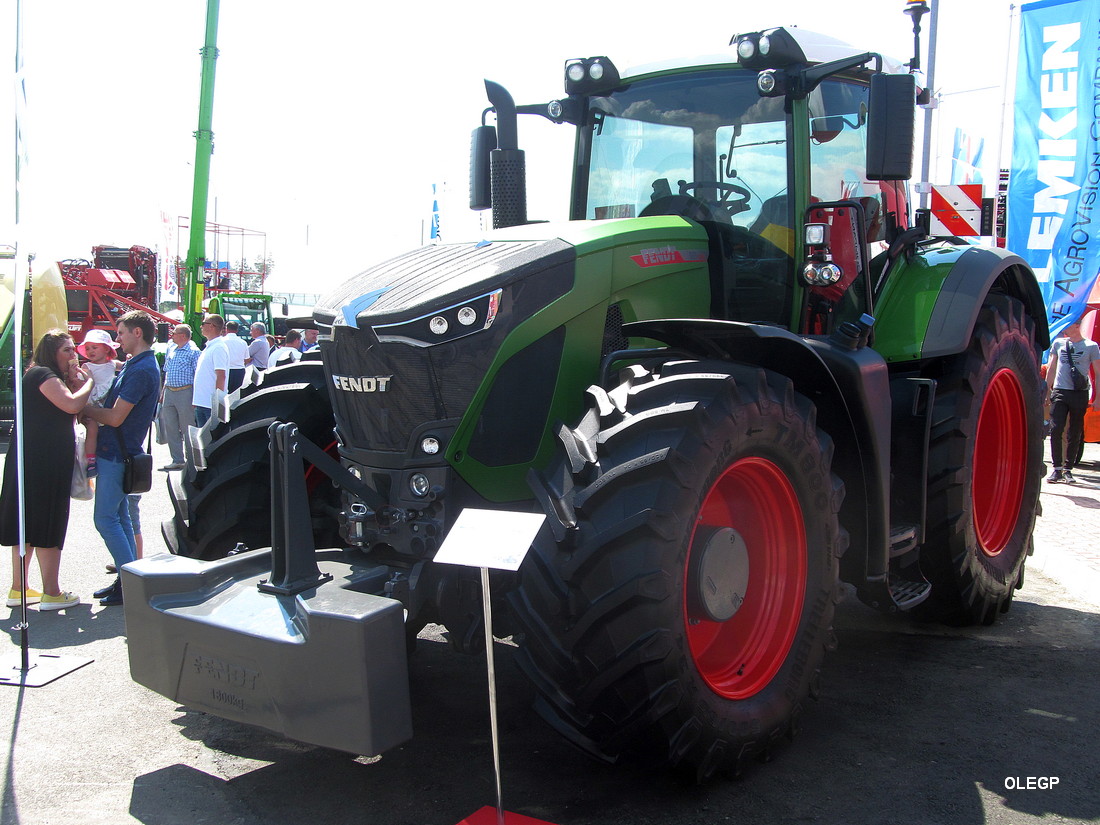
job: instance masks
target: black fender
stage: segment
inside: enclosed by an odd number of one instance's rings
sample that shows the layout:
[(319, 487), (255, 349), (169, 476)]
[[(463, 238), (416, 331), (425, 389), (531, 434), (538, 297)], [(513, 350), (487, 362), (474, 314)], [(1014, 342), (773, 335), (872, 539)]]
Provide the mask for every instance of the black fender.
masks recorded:
[[(690, 319), (662, 319), (623, 324), (627, 337), (651, 339), (668, 344), (679, 355), (752, 364), (791, 378), (797, 390), (816, 404), (818, 423), (835, 442), (834, 470), (845, 484), (846, 492), (840, 515), (842, 525), (848, 530), (851, 549), (842, 561), (842, 578), (851, 581), (883, 581), (888, 571), (890, 530), (889, 507), (891, 425), (891, 395), (886, 360), (867, 346), (852, 350), (838, 345), (823, 337), (801, 337), (779, 327), (729, 321)], [(631, 350), (609, 356), (614, 360), (631, 360)], [(637, 353), (643, 358), (656, 356), (661, 351), (643, 350)]]
[(985, 297), (993, 290), (1020, 299), (1035, 325), (1036, 342), (1042, 351), (1049, 348), (1050, 343), (1045, 304), (1034, 272), (1022, 258), (1006, 250), (986, 247), (972, 247), (960, 256), (944, 281), (929, 319), (922, 359), (958, 354), (968, 347)]

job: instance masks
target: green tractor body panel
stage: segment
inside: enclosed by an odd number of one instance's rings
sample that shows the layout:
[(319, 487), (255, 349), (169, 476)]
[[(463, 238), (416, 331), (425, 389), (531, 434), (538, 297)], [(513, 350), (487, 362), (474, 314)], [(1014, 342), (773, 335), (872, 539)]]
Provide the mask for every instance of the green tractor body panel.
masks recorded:
[(923, 355), (930, 318), (943, 293), (943, 285), (955, 263), (969, 247), (956, 244), (942, 243), (930, 248), (926, 246), (908, 262), (901, 262), (888, 281), (876, 305), (876, 321), (874, 347), (888, 362), (895, 363), (919, 360)]
[[(525, 479), (528, 469), (546, 462), (554, 450), (553, 424), (577, 418), (584, 404), (584, 388), (597, 380), (599, 359), (592, 357), (603, 349), (608, 307), (615, 304), (624, 322), (662, 317), (698, 317), (708, 312), (707, 238), (701, 228), (675, 216), (560, 224), (543, 224), (493, 233), (493, 243), (541, 241), (554, 238), (571, 246), (576, 259), (572, 289), (518, 324), (497, 352), (486, 373), (484, 382), (460, 421), (446, 456), (471, 487), (493, 503), (530, 498)], [(469, 452), (470, 441), (486, 424), (486, 405), (508, 407), (514, 383), (497, 381), (499, 373), (524, 350), (552, 335), (558, 329), (563, 339), (552, 360), (539, 360), (536, 373), (525, 376), (522, 365), (517, 367), (516, 381), (547, 382), (547, 406), (539, 411), (541, 420), (530, 423), (541, 431), (533, 454), (524, 454), (521, 462), (489, 467)]]

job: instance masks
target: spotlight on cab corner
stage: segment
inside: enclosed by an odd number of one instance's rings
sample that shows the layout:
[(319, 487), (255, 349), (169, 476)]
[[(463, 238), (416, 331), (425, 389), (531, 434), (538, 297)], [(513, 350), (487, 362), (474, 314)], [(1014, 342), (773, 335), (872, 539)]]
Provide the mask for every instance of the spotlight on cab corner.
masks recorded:
[(567, 60), (565, 64), (565, 94), (589, 96), (608, 94), (621, 84), (619, 71), (607, 57), (599, 56), (588, 58)]

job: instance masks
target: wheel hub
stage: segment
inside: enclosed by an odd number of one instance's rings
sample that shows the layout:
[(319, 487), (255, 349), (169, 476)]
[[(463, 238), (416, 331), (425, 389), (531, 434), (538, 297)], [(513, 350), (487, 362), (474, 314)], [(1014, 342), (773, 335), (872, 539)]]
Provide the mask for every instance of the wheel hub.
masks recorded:
[(696, 546), (692, 552), (693, 567), (690, 591), (694, 596), (691, 607), (691, 617), (717, 622), (724, 622), (732, 618), (745, 601), (749, 579), (749, 556), (746, 542), (739, 532), (731, 527), (712, 527), (698, 533), (696, 537)]

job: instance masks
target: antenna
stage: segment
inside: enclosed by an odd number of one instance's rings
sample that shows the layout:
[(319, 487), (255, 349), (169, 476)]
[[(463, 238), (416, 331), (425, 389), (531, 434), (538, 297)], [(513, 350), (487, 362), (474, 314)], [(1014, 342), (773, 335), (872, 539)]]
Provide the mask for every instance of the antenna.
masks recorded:
[(919, 71), (921, 67), (920, 60), (920, 46), (921, 18), (930, 11), (930, 6), (923, 0), (906, 0), (905, 14), (911, 16), (913, 20), (914, 52), (912, 60), (908, 63), (911, 73)]

